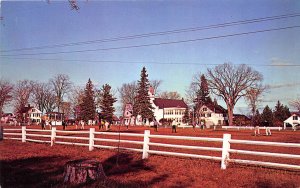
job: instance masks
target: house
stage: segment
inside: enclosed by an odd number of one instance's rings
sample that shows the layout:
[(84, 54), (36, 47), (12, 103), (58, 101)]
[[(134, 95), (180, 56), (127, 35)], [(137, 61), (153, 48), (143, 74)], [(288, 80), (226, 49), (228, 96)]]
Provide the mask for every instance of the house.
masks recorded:
[(50, 121), (52, 125), (62, 125), (62, 122), (64, 118), (64, 113), (56, 112), (48, 112), (44, 115), (46, 115), (46, 120)]
[(194, 118), (195, 118), (195, 122), (198, 123), (203, 120), (204, 120), (207, 127), (209, 127), (215, 125), (225, 125), (227, 122), (227, 111), (221, 106), (213, 103), (210, 103), (202, 105), (195, 113), (196, 114)]
[(0, 121), (2, 123), (12, 123), (16, 121), (16, 116), (12, 113), (4, 113), (1, 118)]
[(22, 116), (23, 121), (27, 123), (40, 123), (41, 121), (42, 112), (38, 109), (32, 106), (28, 105), (27, 107), (23, 107), (20, 112), (20, 113)]
[(292, 129), (296, 129), (296, 127), (300, 125), (300, 112), (292, 112), (290, 117), (283, 122), (284, 123), (283, 127), (284, 125), (284, 129), (286, 129), (286, 127), (291, 126), (294, 128)]
[(233, 124), (236, 126), (246, 126), (251, 125), (251, 118), (250, 118), (245, 115), (241, 114), (234, 114), (233, 117)]
[[(183, 123), (183, 118), (185, 111), (188, 107), (184, 101), (183, 100), (183, 99), (179, 100), (173, 99), (167, 99), (159, 98), (155, 97), (154, 93), (154, 89), (150, 87), (148, 92), (151, 105), (152, 105), (153, 109), (154, 116), (157, 122), (162, 122), (162, 120), (170, 121), (170, 122), (174, 120), (181, 124)], [(150, 125), (149, 119), (144, 121), (146, 122), (142, 122), (142, 118), (139, 114), (136, 118), (132, 114), (133, 111), (132, 104), (126, 104), (125, 107), (123, 116), (125, 125), (131, 124), (132, 126), (133, 124), (140, 125), (144, 124), (146, 125)]]

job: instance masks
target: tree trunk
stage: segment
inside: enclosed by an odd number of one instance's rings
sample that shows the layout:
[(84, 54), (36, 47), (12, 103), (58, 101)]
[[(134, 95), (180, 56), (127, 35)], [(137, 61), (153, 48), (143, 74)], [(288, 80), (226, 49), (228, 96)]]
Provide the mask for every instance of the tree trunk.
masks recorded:
[(105, 174), (102, 166), (100, 162), (93, 160), (78, 160), (74, 161), (70, 161), (66, 163), (64, 171), (64, 183), (73, 184), (80, 184), (92, 181), (98, 180), (102, 180), (106, 179), (106, 175)]
[(228, 110), (228, 120), (229, 126), (233, 126), (233, 108), (229, 106), (227, 106)]

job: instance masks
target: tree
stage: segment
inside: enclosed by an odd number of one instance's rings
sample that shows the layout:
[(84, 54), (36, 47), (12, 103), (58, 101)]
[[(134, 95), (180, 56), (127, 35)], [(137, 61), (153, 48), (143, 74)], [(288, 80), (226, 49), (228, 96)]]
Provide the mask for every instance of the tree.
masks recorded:
[(159, 89), (158, 89), (162, 82), (162, 80), (151, 80), (150, 83), (151, 87), (153, 87), (154, 91), (154, 95), (158, 94), (159, 93)]
[(149, 85), (148, 74), (146, 73), (146, 69), (144, 66), (141, 72), (141, 78), (138, 82), (138, 85), (137, 94), (135, 98), (135, 102), (133, 108), (133, 114), (134, 116), (141, 115), (141, 116), (143, 120), (152, 118), (154, 117), (153, 108), (150, 102), (148, 91), (149, 91), (150, 83)]
[(82, 102), (81, 104), (80, 102), (80, 116), (83, 121), (88, 122), (88, 120), (94, 120), (95, 118), (96, 109), (95, 100), (94, 90), (93, 85), (91, 80), (89, 79), (87, 83), (85, 88), (83, 97)]
[(257, 109), (255, 113), (252, 117), (253, 126), (259, 126), (261, 123), (261, 116), (258, 110)]
[(33, 82), (28, 80), (21, 80), (23, 81), (18, 81), (16, 85), (15, 86), (13, 93), (14, 101), (14, 110), (16, 114), (18, 119), (21, 120), (22, 116), (22, 114), (20, 114), (22, 109), (29, 104), (29, 101), (32, 95), (33, 87)]
[(56, 95), (56, 104), (58, 111), (59, 112), (60, 112), (60, 108), (61, 106), (65, 95), (70, 91), (72, 84), (68, 75), (63, 74), (59, 74), (49, 81), (52, 83), (52, 84), (54, 88), (54, 91)]
[(71, 109), (74, 115), (75, 119), (79, 120), (80, 118), (80, 104), (83, 103), (84, 91), (85, 90), (80, 87), (73, 87), (70, 92), (71, 92), (71, 95), (69, 96), (69, 100), (71, 104)]
[(197, 112), (199, 108), (201, 108), (202, 105), (212, 103), (212, 100), (209, 95), (209, 88), (207, 80), (204, 75), (203, 73), (200, 78), (200, 86), (197, 92), (196, 93), (196, 97), (194, 101)]
[(135, 97), (137, 92), (137, 84), (134, 80), (134, 82), (128, 83), (123, 84), (121, 88), (118, 88), (118, 90), (120, 97), (122, 106), (122, 110), (124, 110), (126, 104), (130, 104), (134, 105), (135, 101)]
[(290, 101), (290, 105), (294, 108), (298, 110), (300, 113), (300, 98), (292, 101)]
[(0, 118), (1, 118), (3, 111), (4, 106), (10, 102), (13, 98), (12, 94), (13, 90), (13, 84), (10, 83), (10, 82), (3, 79), (0, 79)]
[(275, 120), (279, 121), (280, 126), (281, 125), (283, 121), (287, 119), (291, 115), (288, 107), (283, 105), (283, 103), (282, 105), (278, 99), (276, 106), (275, 105), (275, 109), (274, 112), (273, 112)]
[[(252, 87), (246, 90), (246, 94), (245, 97), (246, 101), (248, 104), (251, 110), (252, 117), (254, 117), (256, 113), (257, 109), (258, 106), (261, 101), (261, 97), (263, 93), (267, 88), (264, 86), (260, 85), (255, 88)], [(252, 120), (252, 124), (254, 124), (254, 123)], [(253, 120), (253, 118), (251, 119)]]
[[(41, 111), (43, 112), (49, 110), (49, 105), (50, 107), (50, 109), (54, 107), (54, 102), (56, 101), (51, 100), (51, 96), (53, 100), (53, 96), (54, 97), (52, 89), (50, 83), (44, 83), (34, 82), (33, 85), (33, 102), (36, 107)], [(47, 110), (45, 109), (47, 108)]]
[(188, 107), (187, 109), (186, 107), (183, 118), (183, 122), (186, 123), (190, 122), (190, 115)]
[(269, 107), (268, 104), (264, 109), (261, 115), (261, 121), (264, 126), (273, 126), (274, 121), (274, 117), (272, 111)]
[(115, 97), (114, 98), (111, 92), (111, 86), (107, 84), (106, 84), (102, 86), (101, 93), (100, 105), (101, 113), (102, 117), (106, 120), (110, 122), (112, 122), (114, 113), (115, 112), (114, 103), (117, 101)]
[(246, 96), (248, 89), (257, 87), (263, 79), (263, 76), (258, 72), (254, 70), (250, 67), (246, 65), (234, 65), (227, 63), (223, 63), (225, 64), (219, 65), (212, 69), (208, 68), (207, 71), (207, 79), (208, 83), (214, 94), (222, 98), (225, 102), (228, 110), (228, 114), (229, 126), (233, 126), (233, 111), (236, 104), (240, 98)]
[(185, 96), (186, 100), (187, 103), (190, 108), (194, 108), (195, 102), (196, 97), (197, 99), (197, 93), (200, 87), (201, 81), (201, 73), (196, 73), (198, 74), (193, 75), (192, 79), (192, 83), (191, 81), (189, 88), (186, 91), (186, 92)]
[(158, 95), (160, 99), (161, 98), (166, 99), (170, 99), (181, 100), (182, 98), (179, 93), (175, 91), (173, 92), (163, 91), (165, 92), (163, 92)]

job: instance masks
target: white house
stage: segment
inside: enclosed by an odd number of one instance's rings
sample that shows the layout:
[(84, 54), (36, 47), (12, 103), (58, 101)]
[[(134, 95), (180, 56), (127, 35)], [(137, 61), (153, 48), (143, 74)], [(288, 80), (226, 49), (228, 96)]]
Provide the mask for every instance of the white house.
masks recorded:
[(23, 109), (21, 111), (23, 119), (25, 122), (34, 123), (40, 123), (41, 121), (42, 112), (38, 109), (29, 105), (27, 107), (23, 107)]
[(195, 121), (198, 122), (202, 120), (206, 120), (205, 121), (206, 126), (220, 125), (224, 125), (226, 123), (227, 119), (226, 111), (222, 106), (213, 104), (214, 103), (210, 103), (208, 104), (202, 105), (198, 111), (196, 113), (198, 117), (195, 117)]
[(297, 125), (298, 127), (300, 124), (300, 112), (292, 112), (294, 113), (290, 113), (292, 114), (289, 118), (284, 121), (284, 128), (285, 130), (287, 126), (292, 126), (295, 131)]

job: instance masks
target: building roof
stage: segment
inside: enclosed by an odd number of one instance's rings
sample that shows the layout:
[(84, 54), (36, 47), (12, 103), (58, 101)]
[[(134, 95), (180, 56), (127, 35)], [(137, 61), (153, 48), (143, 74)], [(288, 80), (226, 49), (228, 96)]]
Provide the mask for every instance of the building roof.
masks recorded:
[(247, 120), (251, 120), (252, 119), (247, 116), (243, 114), (235, 114), (234, 113), (233, 118), (243, 118)]
[(291, 115), (296, 115), (300, 117), (300, 112), (291, 112)]
[(182, 100), (170, 99), (155, 98), (153, 102), (155, 105), (159, 107), (159, 109), (168, 108), (188, 108), (187, 104)]
[(33, 108), (34, 107), (26, 106), (28, 107), (23, 107), (20, 111), (20, 113), (28, 113), (29, 110)]
[(220, 113), (224, 114), (227, 113), (226, 108), (225, 110), (222, 106), (218, 105), (214, 105), (213, 103), (209, 103), (209, 104), (202, 105), (205, 106), (210, 109), (210, 110), (215, 112), (216, 113)]

